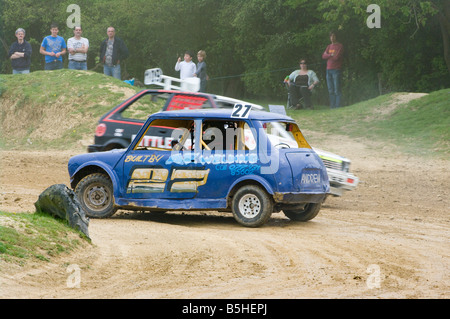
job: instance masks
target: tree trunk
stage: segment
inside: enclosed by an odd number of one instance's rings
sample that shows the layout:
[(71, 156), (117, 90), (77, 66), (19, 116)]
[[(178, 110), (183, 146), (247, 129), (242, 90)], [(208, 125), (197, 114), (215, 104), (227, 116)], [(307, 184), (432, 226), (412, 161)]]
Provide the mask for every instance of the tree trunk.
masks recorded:
[(448, 68), (449, 74), (450, 72), (450, 1), (445, 1), (443, 4), (442, 11), (438, 12), (438, 17), (441, 29), (441, 31), (443, 38), (444, 59)]
[(1, 38), (0, 37), (0, 42), (2, 45), (6, 53), (7, 56), (9, 52), (9, 47), (5, 41)]

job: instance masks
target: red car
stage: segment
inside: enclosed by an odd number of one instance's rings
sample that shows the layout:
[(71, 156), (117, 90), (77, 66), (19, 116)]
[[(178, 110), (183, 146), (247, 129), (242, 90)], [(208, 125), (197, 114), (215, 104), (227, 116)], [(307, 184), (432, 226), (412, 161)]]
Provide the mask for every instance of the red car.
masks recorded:
[[(99, 123), (96, 129), (94, 144), (87, 147), (89, 152), (96, 152), (128, 147), (134, 137), (150, 114), (160, 111), (180, 110), (213, 109), (225, 108), (229, 109), (233, 108), (236, 103), (241, 103), (247, 105), (251, 105), (253, 110), (264, 110), (262, 106), (226, 97), (204, 93), (186, 92), (170, 90), (165, 90), (145, 89), (121, 103), (100, 118)], [(157, 127), (151, 128), (156, 131), (152, 135), (157, 136), (154, 141), (145, 141), (155, 146), (161, 146), (161, 143), (165, 143), (165, 137), (170, 137), (173, 128)]]

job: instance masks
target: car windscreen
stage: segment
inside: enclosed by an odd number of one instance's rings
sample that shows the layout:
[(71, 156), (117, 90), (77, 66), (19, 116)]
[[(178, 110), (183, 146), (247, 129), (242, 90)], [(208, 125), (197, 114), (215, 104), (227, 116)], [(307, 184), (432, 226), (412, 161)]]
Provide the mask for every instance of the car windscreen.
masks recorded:
[(297, 123), (289, 122), (269, 121), (262, 123), (265, 133), (268, 137), (271, 143), (274, 147), (281, 148), (311, 148), (298, 127)]
[(130, 104), (119, 113), (119, 116), (125, 119), (146, 120), (148, 117), (150, 115), (161, 110), (167, 102), (170, 95), (168, 94), (163, 94), (149, 93), (143, 95)]

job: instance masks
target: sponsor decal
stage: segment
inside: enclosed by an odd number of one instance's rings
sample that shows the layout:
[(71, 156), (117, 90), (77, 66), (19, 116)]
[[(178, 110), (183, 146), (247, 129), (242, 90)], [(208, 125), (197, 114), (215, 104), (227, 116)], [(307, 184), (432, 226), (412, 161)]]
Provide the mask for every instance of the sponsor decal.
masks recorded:
[(167, 186), (167, 191), (172, 192), (184, 193), (185, 192), (197, 192), (198, 187), (206, 184), (210, 169), (205, 170), (205, 169), (194, 170), (190, 169), (173, 169), (169, 180), (169, 170), (164, 168), (136, 168), (132, 173), (127, 188), (127, 193), (161, 193), (165, 191)]
[(253, 164), (258, 162), (258, 155), (254, 153), (239, 154), (235, 154), (232, 151), (232, 154), (220, 153), (205, 155), (207, 154), (197, 154), (189, 152), (183, 153), (179, 152), (171, 155), (168, 159), (165, 164), (169, 165), (173, 163), (181, 165), (186, 164), (191, 164), (193, 163), (206, 165), (204, 164)]
[(141, 163), (156, 163), (164, 156), (162, 155), (157, 155), (151, 154), (153, 155), (140, 155), (136, 156), (130, 155), (127, 156), (124, 161), (125, 163), (130, 162), (136, 163), (134, 162)]
[(116, 130), (115, 128), (115, 131), (114, 136), (118, 137), (122, 137), (123, 135), (124, 129), (117, 128)]
[[(171, 145), (173, 138), (171, 137), (151, 136), (144, 136), (138, 146), (144, 147), (148, 147), (164, 149), (168, 149), (168, 150), (172, 149), (172, 145)], [(137, 136), (133, 134), (131, 140), (133, 140)]]

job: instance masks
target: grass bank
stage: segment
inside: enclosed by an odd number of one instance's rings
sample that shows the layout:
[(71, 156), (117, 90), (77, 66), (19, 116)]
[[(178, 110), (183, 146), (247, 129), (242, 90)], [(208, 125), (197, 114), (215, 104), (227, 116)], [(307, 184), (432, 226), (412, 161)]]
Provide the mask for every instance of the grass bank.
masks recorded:
[[(134, 87), (116, 79), (98, 73), (77, 71), (64, 69), (56, 71), (39, 71), (24, 75), (0, 75), (0, 147), (7, 149), (69, 149), (92, 142), (98, 119), (113, 107), (143, 88)], [(323, 106), (313, 110), (304, 110), (288, 111), (289, 115), (298, 121), (303, 129), (385, 142), (395, 145), (404, 152), (427, 156), (449, 157), (450, 149), (450, 88), (419, 96), (406, 93), (394, 93), (385, 95), (349, 106), (331, 110)], [(257, 101), (263, 105), (267, 103)]]
[(413, 93), (394, 93), (385, 95), (349, 106), (336, 109), (301, 110), (287, 111), (289, 115), (298, 121), (304, 129), (326, 133), (344, 135), (354, 138), (362, 138), (396, 145), (402, 152), (424, 156), (434, 156), (447, 159), (450, 154), (450, 88), (433, 92), (429, 94), (418, 95)]
[(54, 218), (44, 213), (33, 213), (35, 214), (23, 213), (17, 214), (0, 212), (0, 261), (4, 261), (21, 265), (33, 260), (44, 261), (51, 261), (52, 258), (72, 251), (77, 248), (87, 244), (89, 241), (83, 234), (69, 227), (65, 221)]
[(113, 78), (94, 72), (86, 72), (65, 69), (54, 71), (39, 71), (23, 75), (0, 75), (0, 101), (1, 105), (0, 118), (0, 146), (9, 149), (25, 148), (30, 149), (69, 149), (75, 147), (81, 141), (87, 138), (93, 139), (93, 134), (98, 120), (104, 113), (130, 96), (141, 90), (141, 88), (135, 87)]

